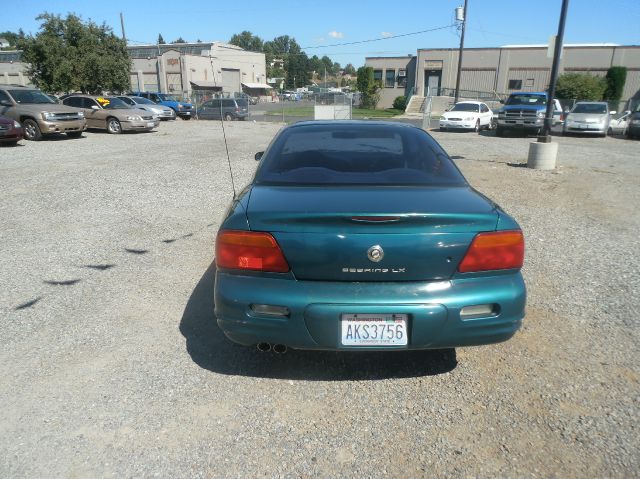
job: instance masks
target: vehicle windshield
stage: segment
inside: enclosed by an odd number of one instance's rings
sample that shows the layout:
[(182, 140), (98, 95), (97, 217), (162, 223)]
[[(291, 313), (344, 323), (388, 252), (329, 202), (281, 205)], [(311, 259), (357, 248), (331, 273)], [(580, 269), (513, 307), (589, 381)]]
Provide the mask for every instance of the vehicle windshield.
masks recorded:
[(48, 96), (39, 90), (8, 90), (11, 95), (17, 103), (22, 104), (55, 104), (55, 102)]
[(478, 104), (466, 103), (459, 103), (455, 105), (454, 106), (450, 111), (455, 111), (474, 112), (479, 112), (479, 106)]
[(122, 100), (116, 97), (100, 97), (95, 100), (105, 109), (128, 109), (132, 107), (126, 103)]
[(159, 98), (163, 101), (173, 101), (178, 102), (179, 100), (175, 97), (171, 95), (167, 94), (157, 94)]
[(576, 113), (597, 114), (607, 114), (607, 107), (605, 104), (593, 103), (585, 103), (583, 104), (577, 104), (570, 113)]
[(351, 125), (345, 124), (331, 125), (318, 125), (293, 127), (285, 130), (277, 137), (264, 156), (255, 178), (256, 184), (304, 186), (309, 185), (383, 185), (464, 186), (466, 182), (459, 171), (439, 145), (424, 131), (416, 128), (392, 127), (385, 125)]
[(156, 105), (156, 103), (151, 100), (148, 99), (143, 97), (131, 97), (131, 99), (134, 103), (139, 104), (145, 104)]
[(532, 95), (518, 94), (514, 94), (509, 97), (505, 104), (508, 105), (546, 105), (546, 97), (543, 95)]

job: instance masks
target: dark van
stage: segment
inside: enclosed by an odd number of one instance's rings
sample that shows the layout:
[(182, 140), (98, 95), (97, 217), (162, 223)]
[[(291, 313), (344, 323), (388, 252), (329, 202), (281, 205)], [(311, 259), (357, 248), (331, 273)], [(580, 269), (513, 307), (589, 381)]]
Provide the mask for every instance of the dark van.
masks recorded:
[(197, 113), (199, 119), (209, 119), (216, 120), (223, 119), (227, 121), (238, 120), (245, 120), (248, 116), (248, 104), (246, 100), (238, 98), (219, 98), (205, 101), (198, 109)]

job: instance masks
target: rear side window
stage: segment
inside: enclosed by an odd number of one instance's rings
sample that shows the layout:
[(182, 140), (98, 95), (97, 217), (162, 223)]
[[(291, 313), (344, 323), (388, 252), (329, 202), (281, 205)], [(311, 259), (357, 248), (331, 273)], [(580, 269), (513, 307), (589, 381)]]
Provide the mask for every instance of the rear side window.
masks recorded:
[(63, 100), (63, 104), (67, 105), (72, 107), (81, 108), (83, 107), (82, 102), (82, 98), (80, 97), (69, 97)]
[(385, 125), (373, 125), (324, 124), (295, 127), (284, 130), (274, 141), (265, 155), (256, 174), (255, 183), (279, 185), (331, 185), (350, 184), (373, 185), (466, 185), (465, 181), (461, 174), (439, 145), (425, 132), (420, 129)]

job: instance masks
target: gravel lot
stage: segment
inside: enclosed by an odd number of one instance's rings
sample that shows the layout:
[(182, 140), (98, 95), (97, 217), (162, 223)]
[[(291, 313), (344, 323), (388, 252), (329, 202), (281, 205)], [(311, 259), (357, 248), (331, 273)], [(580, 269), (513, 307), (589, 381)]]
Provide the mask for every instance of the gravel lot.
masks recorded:
[[(525, 275), (530, 294), (524, 328), (511, 341), (494, 346), (408, 354), (349, 354), (290, 352), (285, 355), (264, 354), (229, 343), (214, 325), (212, 295), (213, 239), (231, 195), (220, 124), (216, 122), (163, 122), (157, 132), (116, 136), (88, 132), (83, 139), (50, 141), (0, 149), (0, 243), (2, 247), (0, 274), (0, 477), (384, 477), (638, 477), (640, 469), (639, 392), (640, 232), (640, 143), (614, 138), (560, 138), (559, 170), (545, 173), (523, 168), (530, 139), (433, 132), (475, 187), (497, 201), (521, 223), (527, 240)], [(281, 126), (271, 123), (228, 123), (227, 131), (236, 184), (246, 184), (255, 168), (254, 152), (263, 149)]]

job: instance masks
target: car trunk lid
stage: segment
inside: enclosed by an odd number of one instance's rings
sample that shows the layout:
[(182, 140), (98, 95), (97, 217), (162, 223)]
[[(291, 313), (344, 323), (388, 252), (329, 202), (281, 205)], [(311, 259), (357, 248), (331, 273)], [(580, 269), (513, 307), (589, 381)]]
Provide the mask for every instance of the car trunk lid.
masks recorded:
[[(247, 209), (247, 216), (251, 230), (271, 232), (276, 238), (296, 278), (307, 280), (353, 281), (398, 281), (439, 280), (451, 277), (476, 233), (495, 230), (498, 218), (495, 206), (484, 197), (468, 186), (452, 187), (305, 187), (255, 186), (252, 190)], [(371, 252), (374, 246), (381, 250), (376, 253)]]

